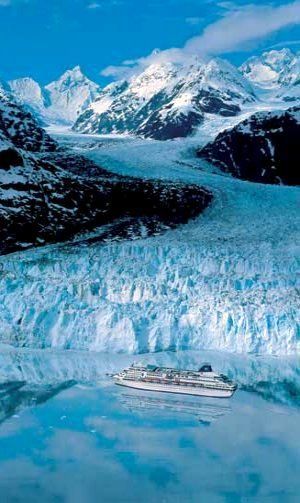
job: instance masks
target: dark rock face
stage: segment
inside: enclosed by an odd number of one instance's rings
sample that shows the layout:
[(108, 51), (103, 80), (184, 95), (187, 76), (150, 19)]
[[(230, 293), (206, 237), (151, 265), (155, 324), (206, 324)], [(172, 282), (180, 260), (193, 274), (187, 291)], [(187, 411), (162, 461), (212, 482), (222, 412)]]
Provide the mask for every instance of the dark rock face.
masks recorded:
[(40, 127), (38, 125), (36, 121), (30, 113), (26, 111), (14, 102), (13, 98), (8, 93), (0, 92), (0, 135), (8, 140), (10, 140), (15, 147), (30, 152), (54, 151), (57, 146), (54, 140)]
[[(197, 216), (211, 201), (211, 194), (197, 186), (149, 181), (117, 176), (106, 172), (105, 176), (94, 176), (89, 180), (88, 175), (80, 176), (76, 175), (69, 170), (60, 168), (44, 160), (40, 160), (26, 174), (22, 173), (21, 180), (11, 184), (3, 184), (1, 189), (13, 190), (13, 198), (0, 199), (0, 253), (6, 253), (29, 247), (47, 243), (64, 241), (79, 233), (110, 224), (114, 225), (109, 232), (101, 233), (103, 239), (128, 238), (141, 235), (141, 227), (147, 235), (185, 222), (190, 218)], [(65, 166), (71, 163), (70, 170), (75, 160), (64, 159), (62, 153), (62, 162)], [(17, 179), (20, 168), (14, 172)]]
[(241, 179), (256, 182), (273, 184), (300, 185), (299, 159), (300, 119), (300, 107), (295, 107), (286, 111), (280, 112), (263, 112), (255, 114), (232, 129), (220, 133), (215, 140), (207, 145), (197, 153), (198, 156), (216, 165), (223, 171)]
[(173, 115), (171, 110), (169, 111), (167, 120), (162, 120), (161, 113), (158, 111), (154, 112), (150, 117), (148, 121), (137, 130), (137, 134), (147, 138), (154, 138), (157, 140), (165, 140), (188, 136), (193, 133), (197, 126), (199, 126), (203, 121), (203, 116), (201, 112), (192, 111), (188, 114), (179, 114)]
[(0, 253), (3, 254), (30, 247), (67, 240), (76, 234), (109, 225), (109, 230), (101, 229), (101, 239), (127, 238), (147, 235), (184, 222), (200, 213), (210, 203), (211, 194), (200, 187), (143, 180), (115, 175), (104, 170), (84, 157), (64, 151), (37, 125), (31, 115), (24, 111), (7, 97), (1, 101), (0, 97)]
[(5, 150), (0, 151), (0, 169), (7, 170), (12, 167), (19, 166), (23, 166), (24, 162), (22, 157), (18, 151), (10, 147)]
[[(223, 116), (232, 116), (236, 115), (241, 111), (239, 106), (232, 103), (227, 103), (219, 97), (215, 96), (213, 92), (209, 92), (201, 90), (192, 100), (190, 109), (182, 112), (178, 111), (169, 96), (169, 100), (162, 92), (160, 100), (156, 95), (143, 109), (138, 119), (142, 121), (141, 125), (132, 131), (137, 135), (148, 138), (153, 138), (157, 140), (165, 140), (188, 136), (194, 133), (198, 126), (203, 123), (206, 113), (211, 114), (217, 114)], [(178, 85), (171, 99), (176, 99), (176, 93), (179, 87)]]
[[(216, 114), (226, 117), (234, 116), (241, 112), (241, 107), (233, 102), (229, 102), (219, 96), (218, 96), (216, 92), (210, 91), (210, 92), (202, 90), (198, 95), (196, 101), (198, 106), (203, 113)], [(232, 100), (239, 98), (232, 94)]]

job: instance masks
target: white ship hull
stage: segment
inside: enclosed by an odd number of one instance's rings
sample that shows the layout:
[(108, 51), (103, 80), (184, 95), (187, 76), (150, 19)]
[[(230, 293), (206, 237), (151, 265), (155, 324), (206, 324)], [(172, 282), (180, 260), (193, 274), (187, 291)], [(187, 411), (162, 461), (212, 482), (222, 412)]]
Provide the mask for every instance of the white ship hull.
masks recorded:
[(167, 384), (152, 383), (140, 381), (128, 380), (129, 379), (116, 378), (115, 384), (131, 388), (150, 391), (173, 393), (189, 395), (209, 397), (222, 398), (230, 398), (236, 390), (231, 390), (211, 388), (206, 387), (194, 386), (187, 386)]

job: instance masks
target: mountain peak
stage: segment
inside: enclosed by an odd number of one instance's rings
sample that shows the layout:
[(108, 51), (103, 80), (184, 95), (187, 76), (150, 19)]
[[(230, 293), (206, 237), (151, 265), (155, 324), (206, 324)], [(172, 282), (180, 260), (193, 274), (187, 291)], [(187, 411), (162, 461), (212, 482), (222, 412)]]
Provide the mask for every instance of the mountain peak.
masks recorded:
[(267, 51), (258, 56), (255, 56), (247, 60), (240, 68), (245, 77), (256, 86), (256, 91), (263, 91), (263, 96), (267, 92), (272, 100), (283, 102), (295, 102), (299, 101), (300, 91), (300, 52), (295, 53), (287, 48), (282, 48), (284, 49)]
[(62, 76), (73, 75), (74, 77), (79, 76), (84, 76), (84, 75), (82, 71), (80, 66), (78, 65), (76, 65), (76, 66), (70, 69), (66, 70)]
[(287, 48), (284, 48), (280, 50), (274, 50), (268, 51), (263, 53), (261, 59), (265, 61), (268, 64), (276, 71), (281, 70), (283, 66), (291, 63), (295, 56), (291, 50)]
[(249, 58), (240, 68), (245, 77), (247, 78), (256, 85), (265, 89), (275, 89), (280, 87), (283, 81), (287, 82), (289, 73), (291, 72), (291, 67), (294, 66), (297, 59), (299, 60), (299, 56), (295, 54), (288, 48), (284, 48), (280, 50), (272, 50), (263, 52), (261, 55)]
[(84, 81), (89, 81), (89, 80), (83, 73), (80, 66), (78, 65), (73, 68), (69, 69), (68, 69), (55, 81), (51, 82), (45, 87), (48, 88), (54, 84), (55, 85), (62, 83), (67, 83), (65, 84), (69, 85), (73, 82)]

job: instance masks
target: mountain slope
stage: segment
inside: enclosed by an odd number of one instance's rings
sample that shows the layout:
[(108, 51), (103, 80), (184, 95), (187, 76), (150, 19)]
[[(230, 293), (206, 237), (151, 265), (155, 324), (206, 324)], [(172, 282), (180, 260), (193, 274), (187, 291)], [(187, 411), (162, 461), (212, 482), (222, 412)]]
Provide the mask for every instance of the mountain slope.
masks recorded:
[(224, 116), (235, 115), (239, 113), (243, 104), (253, 102), (255, 97), (251, 86), (235, 67), (226, 62), (219, 59), (214, 59), (207, 63), (195, 60), (193, 64), (181, 65), (172, 63), (152, 64), (145, 71), (129, 80), (116, 83), (103, 90), (97, 99), (78, 119), (74, 127), (76, 131), (87, 133), (131, 133), (162, 140), (191, 134), (199, 124), (203, 122), (206, 114), (214, 114)]
[(100, 91), (99, 86), (87, 78), (82, 72), (79, 65), (71, 70), (67, 70), (58, 80), (50, 83), (42, 88), (37, 82), (32, 79), (27, 77), (14, 80), (9, 82), (10, 89), (18, 101), (37, 117), (43, 124), (51, 124), (55, 123), (72, 125), (76, 120), (79, 114), (91, 103), (95, 100)]
[(198, 156), (218, 166), (224, 171), (244, 180), (265, 183), (293, 185), (300, 185), (299, 160), (300, 114), (300, 107), (295, 107), (281, 112), (257, 113), (230, 130), (220, 133), (215, 140), (198, 152)]

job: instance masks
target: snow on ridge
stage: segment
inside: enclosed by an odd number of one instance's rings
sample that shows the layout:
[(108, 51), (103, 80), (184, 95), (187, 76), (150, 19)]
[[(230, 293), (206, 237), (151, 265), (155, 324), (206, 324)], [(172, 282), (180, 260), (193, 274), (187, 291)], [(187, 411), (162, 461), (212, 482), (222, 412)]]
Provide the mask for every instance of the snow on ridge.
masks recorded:
[(176, 66), (170, 63), (166, 63), (162, 65), (153, 64), (148, 67), (145, 71), (136, 77), (132, 78), (130, 84), (130, 91), (135, 94), (141, 99), (145, 98), (149, 99), (156, 93), (167, 87), (169, 85), (173, 83), (176, 76)]
[(104, 99), (97, 101), (98, 100), (95, 101), (90, 105), (92, 110), (98, 114), (99, 114), (103, 113), (107, 111), (111, 105), (113, 101), (113, 99), (108, 97), (105, 97)]

